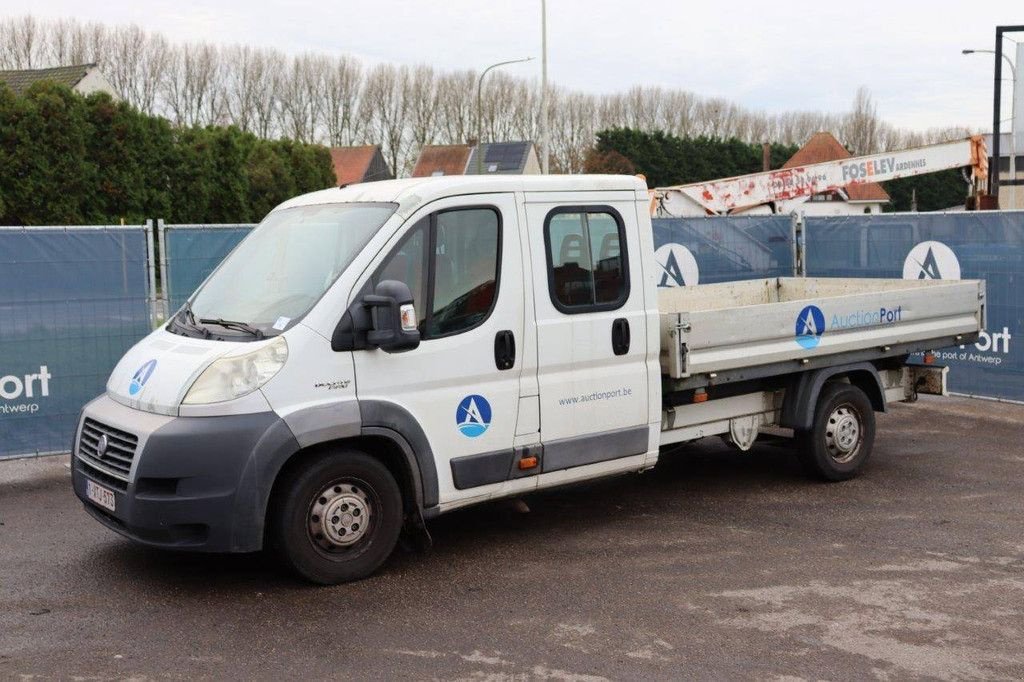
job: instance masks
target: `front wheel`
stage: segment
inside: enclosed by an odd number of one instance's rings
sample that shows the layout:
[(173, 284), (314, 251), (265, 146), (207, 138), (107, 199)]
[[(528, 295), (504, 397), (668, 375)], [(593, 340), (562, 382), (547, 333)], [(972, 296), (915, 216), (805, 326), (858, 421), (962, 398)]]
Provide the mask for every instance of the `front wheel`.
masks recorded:
[(322, 454), (287, 473), (278, 487), (270, 521), (271, 542), (285, 565), (300, 576), (312, 582), (327, 585), (353, 581), (370, 575), (383, 563), (395, 548), (402, 525), (402, 499), (398, 485), (389, 470), (378, 460), (361, 451), (345, 450)]
[(799, 458), (808, 474), (827, 481), (838, 481), (850, 479), (858, 474), (866, 463), (872, 451), (875, 433), (875, 418), (873, 408), (866, 394), (859, 388), (850, 384), (835, 382), (825, 385), (819, 397), (811, 429), (796, 433)]

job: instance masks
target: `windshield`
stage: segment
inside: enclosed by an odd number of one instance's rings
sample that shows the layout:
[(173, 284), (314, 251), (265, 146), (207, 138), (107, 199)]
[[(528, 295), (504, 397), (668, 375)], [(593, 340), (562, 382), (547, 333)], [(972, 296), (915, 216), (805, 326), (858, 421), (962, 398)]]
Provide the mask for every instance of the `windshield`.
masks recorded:
[(180, 331), (218, 334), (243, 332), (260, 338), (281, 332), (308, 312), (395, 210), (396, 205), (375, 203), (342, 203), (296, 207), (272, 212), (225, 260), (195, 294), (176, 319)]

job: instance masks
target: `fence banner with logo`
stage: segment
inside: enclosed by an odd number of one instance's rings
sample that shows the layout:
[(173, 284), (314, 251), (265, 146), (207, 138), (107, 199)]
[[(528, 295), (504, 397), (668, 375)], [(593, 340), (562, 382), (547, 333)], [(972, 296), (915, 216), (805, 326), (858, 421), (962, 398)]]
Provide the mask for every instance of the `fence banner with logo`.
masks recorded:
[(1024, 315), (1024, 212), (956, 212), (936, 214), (884, 214), (806, 218), (805, 231), (807, 276), (904, 278), (909, 279), (985, 279), (987, 294), (987, 328), (977, 344), (944, 349), (939, 354), (942, 363), (950, 365), (949, 385), (952, 391), (972, 395), (1024, 401), (1024, 349), (1021, 345)]
[(0, 228), (0, 372), (0, 459), (69, 450), (82, 405), (103, 392), (111, 371), (124, 352), (150, 331), (147, 266), (147, 239), (145, 227), (56, 227)]
[(790, 216), (730, 216), (660, 219), (654, 219), (655, 259), (661, 269), (658, 273), (659, 286), (668, 287), (794, 275), (795, 253), (793, 225)]
[(171, 315), (180, 308), (196, 289), (216, 267), (253, 229), (253, 224), (197, 225), (165, 225), (160, 222), (161, 278), (164, 288), (164, 295), (168, 302), (168, 311)]

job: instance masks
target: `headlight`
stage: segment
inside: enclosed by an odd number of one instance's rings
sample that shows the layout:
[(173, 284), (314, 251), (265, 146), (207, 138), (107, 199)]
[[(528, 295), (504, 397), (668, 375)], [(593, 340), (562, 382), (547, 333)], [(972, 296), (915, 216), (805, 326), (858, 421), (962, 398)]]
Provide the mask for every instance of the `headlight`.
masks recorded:
[(207, 404), (227, 401), (244, 396), (260, 388), (281, 370), (288, 356), (288, 347), (284, 337), (279, 337), (258, 350), (242, 354), (225, 356), (215, 361), (200, 374), (187, 393), (184, 399), (183, 404)]

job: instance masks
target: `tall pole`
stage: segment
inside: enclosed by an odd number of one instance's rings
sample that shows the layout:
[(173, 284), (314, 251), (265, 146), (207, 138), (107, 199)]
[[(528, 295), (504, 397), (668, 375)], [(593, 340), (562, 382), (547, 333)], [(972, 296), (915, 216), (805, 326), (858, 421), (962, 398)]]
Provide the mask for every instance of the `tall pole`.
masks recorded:
[(547, 70), (547, 33), (546, 10), (546, 0), (541, 0), (542, 20), (541, 24), (542, 30), (542, 81), (541, 104), (541, 162), (543, 174), (549, 174), (549, 112)]
[(995, 51), (993, 121), (993, 161), (994, 169), (990, 169), (990, 194), (994, 197), (995, 207), (999, 209), (999, 202), (998, 198), (1001, 178), (1001, 161), (1000, 154), (1001, 132), (1000, 128), (1001, 116), (1001, 90), (1002, 68), (1002, 39), (1003, 27), (996, 26)]
[[(998, 197), (1001, 170), (999, 166), (999, 154), (1001, 143), (999, 137), (1001, 106), (1001, 66), (1000, 57), (1005, 60), (1011, 74), (1011, 79), (1014, 84), (1013, 96), (1011, 100), (1011, 122), (1009, 168), (1011, 181), (1016, 179), (1016, 102), (1018, 98), (1016, 68), (1013, 60), (999, 50), (987, 50), (963, 49), (962, 54), (990, 53), (996, 55), (996, 73), (994, 103), (993, 148), (993, 157), (994, 169), (990, 169), (990, 194)], [(1016, 208), (1016, 192), (1014, 189), (1014, 199), (1012, 208)], [(1018, 44), (1018, 55), (1024, 53)]]
[(1016, 123), (1017, 78), (1016, 73), (1016, 67), (1010, 64), (1010, 69), (1014, 86), (1014, 88), (1011, 98), (1010, 141), (1010, 146), (1009, 169), (1011, 185), (1010, 196), (1012, 200), (1009, 208), (1017, 209), (1017, 204), (1016, 199), (1017, 195), (1016, 184), (1016, 136), (1017, 132)]
[(1013, 96), (1011, 135), (1013, 154), (1011, 158), (1011, 180), (1013, 184), (1014, 208), (1021, 208), (1022, 184), (1017, 175), (1017, 168), (1016, 151), (1020, 148), (1021, 142), (1020, 136), (1024, 130), (1024, 43), (1018, 42), (1016, 46)]
[(1002, 61), (1003, 53), (1002, 45), (1004, 33), (1011, 33), (1024, 32), (1024, 25), (1013, 25), (1009, 26), (996, 26), (995, 47), (994, 91), (993, 118), (993, 146), (992, 154), (993, 158), (994, 172), (990, 169), (990, 192), (993, 196), (998, 207), (998, 197), (1001, 180), (1000, 163), (1000, 137)]
[(476, 109), (477, 107), (477, 123), (476, 174), (482, 174), (482, 85), (485, 77), (490, 70), (506, 65), (530, 61), (534, 58), (531, 57), (505, 61), (493, 64), (484, 69), (478, 80)]

